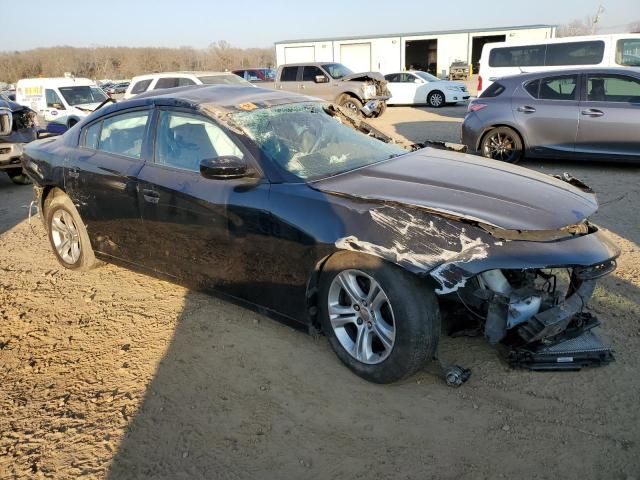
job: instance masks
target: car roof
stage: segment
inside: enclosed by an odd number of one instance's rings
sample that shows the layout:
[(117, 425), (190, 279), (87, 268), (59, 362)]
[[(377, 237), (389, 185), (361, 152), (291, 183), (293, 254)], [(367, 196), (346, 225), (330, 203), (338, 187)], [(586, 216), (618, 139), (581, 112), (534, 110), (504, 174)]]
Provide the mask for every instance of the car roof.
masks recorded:
[(324, 62), (308, 62), (290, 63), (281, 65), (281, 67), (291, 67), (310, 66), (321, 66), (331, 64), (337, 64), (340, 62), (331, 61), (328, 61)]
[(134, 81), (141, 80), (157, 78), (178, 77), (199, 76), (210, 76), (229, 75), (233, 74), (232, 72), (206, 71), (176, 71), (172, 72), (162, 72), (145, 74), (136, 76), (132, 78), (132, 82)]
[(582, 73), (607, 74), (623, 74), (640, 75), (640, 69), (636, 69), (631, 67), (613, 67), (609, 68), (599, 67), (585, 67), (587, 66), (569, 69), (562, 69), (546, 71), (529, 72), (525, 72), (518, 74), (501, 77), (497, 78), (496, 81), (505, 80), (510, 81), (515, 80), (526, 81), (532, 79), (550, 76), (578, 74)]
[(311, 97), (288, 92), (265, 88), (258, 88), (251, 84), (245, 85), (196, 85), (159, 90), (155, 90), (138, 95), (128, 100), (115, 103), (99, 110), (101, 116), (121, 110), (151, 105), (184, 107), (198, 109), (214, 115), (223, 115), (228, 113), (246, 111), (278, 105), (307, 102), (318, 102), (322, 100)]

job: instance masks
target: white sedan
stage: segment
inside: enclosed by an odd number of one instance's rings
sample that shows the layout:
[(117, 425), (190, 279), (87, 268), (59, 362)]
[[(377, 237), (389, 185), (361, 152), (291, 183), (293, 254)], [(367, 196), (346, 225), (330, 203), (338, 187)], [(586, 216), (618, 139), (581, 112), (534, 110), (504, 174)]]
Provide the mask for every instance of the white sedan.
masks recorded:
[(426, 72), (420, 71), (407, 71), (403, 72), (393, 73), (385, 75), (388, 85), (389, 90), (392, 96), (387, 102), (387, 104), (426, 104), (432, 107), (437, 108), (441, 107), (448, 103), (455, 103), (468, 100), (470, 95), (465, 85), (459, 82), (445, 80), (441, 80), (434, 76)]

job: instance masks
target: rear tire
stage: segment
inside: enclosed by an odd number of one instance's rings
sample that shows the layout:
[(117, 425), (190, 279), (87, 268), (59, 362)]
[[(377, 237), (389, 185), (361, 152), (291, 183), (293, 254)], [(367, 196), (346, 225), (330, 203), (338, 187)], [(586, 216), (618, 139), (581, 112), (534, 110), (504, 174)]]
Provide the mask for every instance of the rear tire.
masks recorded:
[(445, 105), (446, 101), (445, 94), (440, 91), (436, 90), (429, 93), (427, 97), (427, 101), (428, 105), (434, 108), (440, 108)]
[(495, 127), (485, 134), (481, 142), (480, 151), (482, 156), (496, 160), (503, 161), (510, 163), (516, 163), (522, 159), (524, 154), (523, 147), (523, 143), (518, 133), (514, 130), (508, 127)]
[(21, 185), (27, 185), (32, 183), (29, 178), (23, 171), (21, 167), (16, 169), (12, 169), (7, 171), (8, 175), (14, 184)]
[(328, 259), (321, 275), (319, 297), (319, 309), (322, 328), (332, 348), (341, 361), (358, 376), (375, 383), (389, 383), (398, 381), (418, 371), (434, 357), (440, 332), (440, 312), (435, 294), (426, 282), (403, 269), (373, 256), (350, 252), (341, 252)]
[(84, 271), (89, 270), (95, 266), (97, 262), (84, 224), (70, 198), (62, 192), (57, 192), (46, 199), (44, 210), (46, 226), (49, 240), (55, 255), (60, 264), (68, 269)]

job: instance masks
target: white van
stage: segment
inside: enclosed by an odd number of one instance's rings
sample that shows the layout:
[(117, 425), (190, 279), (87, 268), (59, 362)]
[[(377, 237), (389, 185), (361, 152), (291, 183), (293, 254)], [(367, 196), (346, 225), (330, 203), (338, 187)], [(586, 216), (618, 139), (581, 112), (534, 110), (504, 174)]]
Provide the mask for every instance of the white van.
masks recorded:
[(124, 95), (124, 99), (129, 99), (136, 95), (153, 90), (205, 84), (210, 85), (238, 84), (255, 86), (246, 80), (231, 72), (184, 71), (178, 72), (168, 72), (148, 74), (137, 76), (132, 79)]
[(512, 43), (506, 42), (485, 44), (481, 53), (478, 81), (478, 96), (497, 78), (531, 72), (580, 68), (581, 67), (618, 67), (623, 66), (640, 68), (640, 34), (598, 35), (560, 38), (524, 43)]
[(19, 80), (16, 85), (16, 102), (32, 109), (38, 114), (40, 122), (44, 121), (44, 125), (50, 130), (56, 131), (49, 126), (54, 126), (63, 131), (70, 128), (93, 111), (109, 97), (91, 80), (86, 78), (61, 77), (59, 78), (32, 78)]

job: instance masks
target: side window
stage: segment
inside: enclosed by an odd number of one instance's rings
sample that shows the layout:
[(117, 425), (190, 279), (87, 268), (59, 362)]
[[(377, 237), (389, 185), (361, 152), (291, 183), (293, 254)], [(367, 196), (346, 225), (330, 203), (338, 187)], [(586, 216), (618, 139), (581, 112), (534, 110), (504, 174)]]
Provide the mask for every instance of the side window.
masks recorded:
[(244, 154), (233, 142), (220, 127), (213, 122), (202, 117), (179, 112), (161, 111), (158, 124), (156, 142), (155, 160), (157, 164), (198, 172), (201, 160), (223, 156), (234, 156), (242, 158)]
[(601, 63), (603, 58), (605, 45), (603, 41), (591, 41), (587, 42), (575, 42), (548, 44), (545, 65), (550, 66), (579, 65), (593, 65)]
[(60, 98), (55, 91), (50, 89), (45, 89), (45, 95), (48, 108), (54, 108), (60, 110), (66, 110)]
[(616, 63), (625, 66), (633, 66), (637, 67), (640, 66), (640, 39), (621, 39), (617, 41), (616, 50)]
[(389, 82), (393, 83), (398, 82), (399, 76), (399, 74), (389, 74), (385, 76), (385, 79)]
[(178, 86), (180, 78), (169, 77), (167, 78), (159, 78), (153, 90), (169, 88), (174, 88)]
[(326, 76), (323, 71), (319, 68), (315, 66), (305, 66), (303, 70), (303, 77), (302, 81), (315, 81), (315, 77), (318, 76)]
[(195, 82), (192, 80), (188, 78), (179, 78), (178, 81), (178, 86), (188, 86), (195, 85)]
[(98, 122), (86, 128), (85, 132), (83, 145), (88, 148), (97, 149), (99, 141), (102, 122)]
[(296, 81), (297, 77), (297, 75), (298, 67), (284, 67), (282, 71), (280, 81), (284, 82), (291, 81)]
[(539, 99), (556, 100), (575, 100), (577, 91), (577, 75), (567, 75), (565, 76), (548, 77), (540, 80), (539, 95)]
[(412, 74), (406, 73), (402, 73), (401, 76), (401, 82), (404, 83), (415, 83), (415, 81), (417, 77)]
[(545, 57), (546, 45), (534, 45), (530, 46), (523, 46), (511, 47), (495, 48), (491, 50), (489, 58), (489, 66), (494, 67), (506, 67), (529, 66), (540, 66), (544, 65)]
[(145, 134), (146, 126), (149, 116), (149, 111), (140, 111), (117, 115), (103, 120), (98, 149), (107, 152), (134, 158), (140, 158)]
[(587, 85), (587, 100), (592, 101), (622, 102), (635, 103), (640, 103), (640, 80), (631, 77), (614, 75), (589, 75)]
[(149, 86), (152, 80), (153, 79), (146, 79), (148, 80), (143, 80), (136, 82), (133, 86), (131, 90), (131, 94), (139, 94), (145, 92)]
[[(524, 86), (524, 87), (527, 92), (534, 98), (538, 98), (538, 93), (540, 80), (534, 80), (529, 82)], [(491, 85), (495, 85), (495, 82), (494, 84)]]

